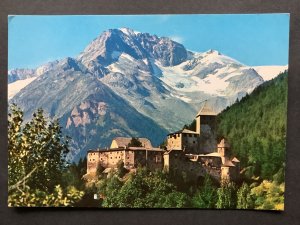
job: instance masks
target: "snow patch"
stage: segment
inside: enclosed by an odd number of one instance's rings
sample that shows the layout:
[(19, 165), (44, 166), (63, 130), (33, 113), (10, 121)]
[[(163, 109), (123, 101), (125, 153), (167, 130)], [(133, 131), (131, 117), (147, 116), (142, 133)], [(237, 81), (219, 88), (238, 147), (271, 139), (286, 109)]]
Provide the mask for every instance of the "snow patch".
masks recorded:
[(124, 27), (119, 29), (119, 30), (123, 32), (125, 34), (129, 36), (134, 36), (141, 33), (141, 32), (136, 31), (129, 28)]
[(31, 77), (33, 78), (28, 78), (23, 80), (19, 80), (15, 82), (8, 84), (8, 99), (10, 100), (12, 98), (20, 91), (28, 85), (38, 77)]
[(283, 72), (288, 69), (288, 65), (282, 66), (270, 65), (272, 66), (255, 66), (251, 68), (255, 69), (258, 74), (266, 81), (270, 80), (276, 77), (279, 73)]

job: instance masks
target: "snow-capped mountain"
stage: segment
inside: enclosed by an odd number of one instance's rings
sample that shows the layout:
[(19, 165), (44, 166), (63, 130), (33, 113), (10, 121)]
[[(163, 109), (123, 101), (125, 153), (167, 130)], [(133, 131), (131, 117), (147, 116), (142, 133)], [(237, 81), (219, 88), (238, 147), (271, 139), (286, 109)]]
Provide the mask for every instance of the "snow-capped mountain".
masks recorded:
[[(127, 28), (108, 30), (92, 41), (75, 59), (69, 58), (52, 62), (33, 70), (15, 70), (9, 72), (9, 83), (8, 87), (10, 102), (16, 102), (25, 112), (25, 119), (30, 117), (31, 113), (38, 107), (43, 107), (50, 117), (60, 117), (62, 125), (73, 138), (73, 151), (71, 157), (82, 154), (89, 148), (93, 148), (98, 146), (106, 147), (113, 136), (146, 136), (155, 144), (159, 144), (167, 133), (181, 128), (185, 123), (190, 123), (204, 100), (207, 100), (217, 113), (264, 82), (264, 78), (270, 78), (278, 74), (282, 67), (259, 68), (249, 67), (215, 50), (209, 50), (203, 53), (187, 51), (184, 46), (168, 38), (137, 32)], [(267, 75), (267, 71), (273, 71)], [(259, 71), (263, 71), (261, 76)]]

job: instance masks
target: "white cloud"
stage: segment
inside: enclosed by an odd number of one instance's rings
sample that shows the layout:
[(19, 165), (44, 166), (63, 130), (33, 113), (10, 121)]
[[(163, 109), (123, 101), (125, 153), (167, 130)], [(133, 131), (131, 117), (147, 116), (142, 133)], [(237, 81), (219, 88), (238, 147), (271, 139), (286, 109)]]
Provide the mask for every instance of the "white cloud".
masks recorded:
[(169, 38), (176, 42), (181, 43), (185, 42), (184, 41), (184, 38), (182, 36), (176, 35), (172, 35), (174, 36), (170, 36)]

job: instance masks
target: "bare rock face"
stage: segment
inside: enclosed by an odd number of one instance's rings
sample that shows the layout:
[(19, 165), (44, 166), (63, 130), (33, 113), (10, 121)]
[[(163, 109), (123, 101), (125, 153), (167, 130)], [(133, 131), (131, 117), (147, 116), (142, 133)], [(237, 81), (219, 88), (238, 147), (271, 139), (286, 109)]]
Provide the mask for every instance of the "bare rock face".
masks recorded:
[(97, 38), (78, 56), (78, 60), (82, 62), (88, 69), (95, 71), (98, 69), (103, 73), (105, 73), (105, 69), (101, 65), (107, 66), (117, 60), (122, 52), (129, 55), (135, 59), (144, 59), (153, 58), (161, 62), (162, 66), (173, 66), (179, 64), (187, 59), (187, 52), (184, 46), (165, 37), (160, 38), (155, 35), (151, 35), (147, 33), (136, 33), (132, 30), (127, 28), (121, 29), (111, 29), (105, 32)]
[(13, 69), (15, 70), (10, 70), (8, 73), (8, 83), (10, 83), (14, 82), (18, 80), (22, 80), (28, 78), (36, 76), (35, 71), (36, 70), (30, 69)]
[(159, 38), (155, 35), (151, 35), (147, 33), (143, 34), (140, 34), (138, 38), (144, 49), (149, 53), (151, 57), (159, 61), (160, 61), (163, 66), (174, 66), (179, 64), (186, 60), (188, 55), (187, 51), (182, 44), (175, 42), (168, 38), (162, 37), (164, 38)]
[[(79, 107), (82, 111), (83, 110), (90, 108), (90, 102), (86, 101), (85, 101), (81, 103)], [(72, 113), (71, 114), (72, 116)]]
[(57, 60), (50, 62), (43, 65), (35, 69), (13, 69), (8, 71), (8, 84), (12, 83), (18, 80), (23, 80), (28, 78), (37, 77), (51, 70), (59, 61)]
[(97, 110), (98, 108), (98, 113), (100, 116), (104, 116), (106, 113), (107, 107), (105, 102), (99, 102), (98, 105)]
[(67, 120), (66, 128), (69, 128), (72, 124), (76, 127), (81, 126), (79, 125), (85, 126), (88, 124), (90, 124), (93, 119), (94, 118), (98, 116), (96, 115), (103, 116), (106, 114), (106, 103), (102, 102), (92, 102), (87, 100), (80, 103), (79, 107), (75, 106), (71, 112), (70, 116)]

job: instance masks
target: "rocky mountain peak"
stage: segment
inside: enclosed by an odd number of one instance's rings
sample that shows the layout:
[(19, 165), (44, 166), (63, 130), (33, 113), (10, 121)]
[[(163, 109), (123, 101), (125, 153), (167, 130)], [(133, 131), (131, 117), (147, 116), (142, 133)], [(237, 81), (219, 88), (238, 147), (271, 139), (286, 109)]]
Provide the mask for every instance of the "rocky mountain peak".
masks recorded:
[(35, 70), (33, 69), (12, 69), (14, 70), (9, 70), (8, 73), (8, 83), (12, 83), (18, 80), (21, 80), (26, 79), (32, 77), (36, 76), (35, 75)]
[(141, 33), (141, 32), (136, 31), (130, 28), (124, 27), (118, 29), (123, 32), (125, 34), (129, 36), (135, 36)]
[(58, 62), (57, 67), (66, 71), (66, 70), (83, 71), (85, 70), (84, 66), (79, 62), (75, 59), (70, 57), (66, 57), (68, 58), (65, 58), (59, 61), (59, 64)]
[(123, 53), (125, 53), (137, 60), (146, 59), (154, 59), (159, 61), (164, 66), (172, 66), (177, 65), (186, 60), (188, 55), (187, 51), (182, 44), (175, 42), (168, 38), (164, 37), (159, 38), (158, 36), (145, 33), (141, 33), (128, 28), (122, 28), (118, 29), (110, 29), (104, 32), (97, 38), (91, 42), (77, 58), (80, 61), (89, 68), (94, 69), (95, 66), (107, 66), (117, 61), (119, 56)]
[(212, 49), (210, 49), (204, 53), (208, 54), (221, 55), (222, 55), (219, 51)]

